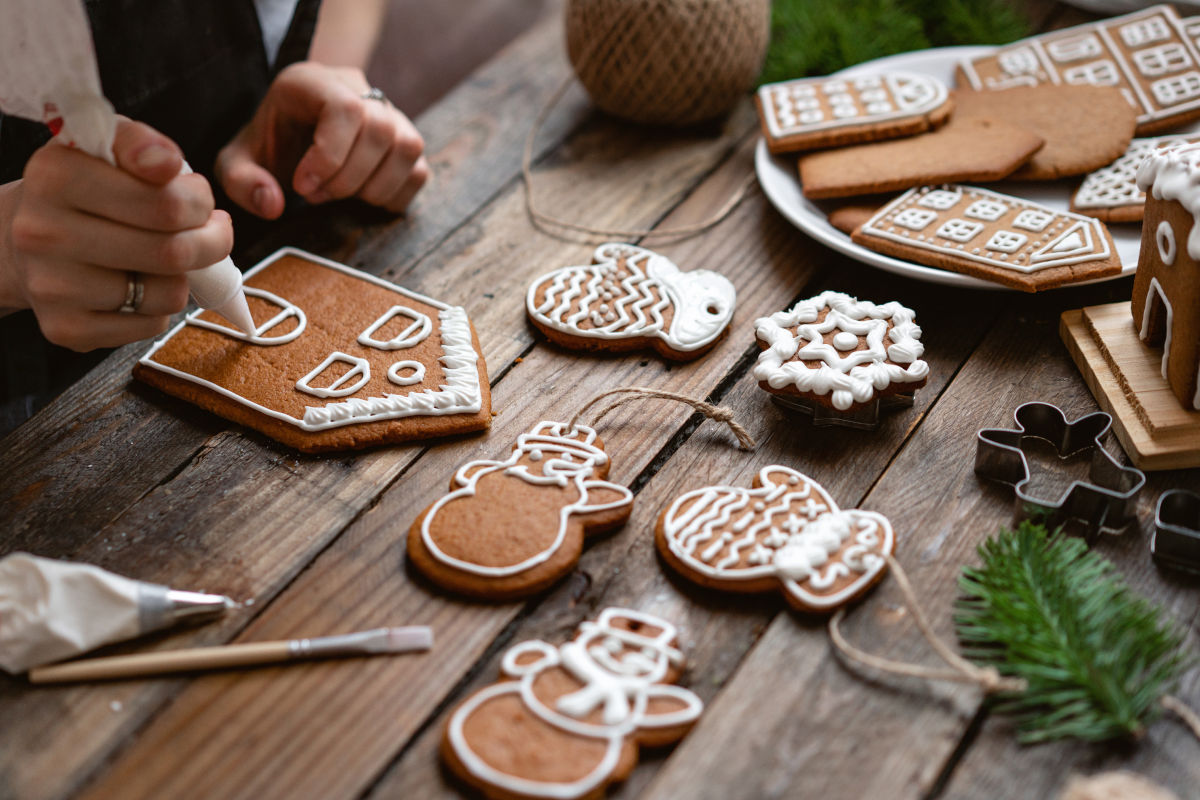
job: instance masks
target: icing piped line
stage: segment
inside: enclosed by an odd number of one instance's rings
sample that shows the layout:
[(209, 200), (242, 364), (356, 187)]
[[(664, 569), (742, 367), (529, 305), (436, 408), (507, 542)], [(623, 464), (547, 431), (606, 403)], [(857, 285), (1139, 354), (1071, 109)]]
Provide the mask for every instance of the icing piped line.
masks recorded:
[(1193, 224), (1187, 240), (1187, 252), (1192, 259), (1200, 261), (1200, 143), (1184, 143), (1166, 147), (1154, 152), (1143, 161), (1137, 172), (1136, 185), (1144, 192), (1150, 192), (1155, 199), (1178, 201), (1193, 218)]
[[(755, 320), (756, 336), (768, 345), (759, 355), (752, 375), (775, 389), (793, 387), (800, 392), (831, 396), (834, 407), (844, 411), (856, 403), (865, 403), (893, 383), (915, 383), (926, 379), (930, 370), (922, 359), (921, 329), (915, 324), (915, 312), (896, 302), (878, 305), (835, 291), (826, 291), (816, 297), (799, 302), (792, 309)], [(834, 348), (824, 344), (822, 334), (839, 329), (839, 323), (846, 325), (851, 333), (866, 331), (868, 348), (842, 357)], [(893, 326), (888, 335), (891, 344), (883, 348), (883, 332), (889, 320)], [(821, 311), (830, 310), (823, 324), (814, 325)], [(801, 358), (822, 358), (816, 363), (792, 360), (794, 356)], [(882, 327), (858, 324), (863, 320), (881, 323)], [(888, 358), (897, 363), (885, 363)]]

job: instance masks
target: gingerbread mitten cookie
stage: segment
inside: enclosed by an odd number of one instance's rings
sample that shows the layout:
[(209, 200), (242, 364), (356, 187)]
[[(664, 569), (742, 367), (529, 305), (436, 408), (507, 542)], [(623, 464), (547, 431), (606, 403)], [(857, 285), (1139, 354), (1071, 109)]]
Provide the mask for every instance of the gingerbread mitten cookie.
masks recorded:
[(552, 342), (574, 349), (617, 352), (649, 348), (672, 360), (693, 360), (710, 350), (727, 330), (734, 311), (736, 292), (728, 278), (708, 270), (681, 271), (671, 260), (644, 248), (611, 242), (596, 248), (591, 265), (562, 267), (538, 278), (529, 288), (525, 304), (530, 321)]
[(659, 517), (655, 541), (665, 561), (690, 580), (712, 588), (741, 592), (782, 591), (789, 603), (799, 610), (819, 613), (832, 611), (862, 595), (882, 577), (894, 547), (894, 533), (888, 520), (876, 512), (840, 509), (822, 486), (810, 478), (788, 467), (774, 465), (761, 469), (751, 489), (718, 485), (691, 491), (675, 500)]
[(501, 660), (504, 679), (475, 693), (456, 709), (447, 723), (441, 753), (451, 770), (491, 799), (555, 798), (559, 800), (598, 797), (609, 784), (625, 779), (636, 763), (639, 745), (660, 746), (682, 739), (702, 711), (702, 701), (689, 690), (672, 685), (684, 668), (674, 626), (658, 617), (627, 609), (607, 608), (596, 621), (583, 621), (574, 640), (557, 647), (535, 639), (512, 647)]
[(613, 530), (627, 521), (634, 497), (629, 489), (605, 480), (610, 462), (594, 429), (581, 424), (571, 427), (561, 422), (542, 422), (521, 436), (506, 460), (483, 460), (466, 463), (454, 474), (449, 493), (428, 507), (411, 526), (407, 551), (414, 565), (439, 585), (464, 594), (496, 600), (526, 596), (542, 590), (568, 573), (579, 559), (585, 535)]

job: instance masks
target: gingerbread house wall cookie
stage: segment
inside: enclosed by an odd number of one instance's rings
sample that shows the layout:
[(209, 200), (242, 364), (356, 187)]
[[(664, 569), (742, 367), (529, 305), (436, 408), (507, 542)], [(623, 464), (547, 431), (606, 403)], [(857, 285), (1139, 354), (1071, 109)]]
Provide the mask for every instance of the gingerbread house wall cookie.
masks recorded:
[(1157, 151), (1145, 160), (1138, 171), (1137, 184), (1146, 194), (1145, 214), (1140, 255), (1131, 304), (1134, 325), (1140, 337), (1149, 344), (1163, 347), (1162, 372), (1173, 393), (1185, 408), (1200, 409), (1200, 143), (1184, 143)]
[(173, 328), (134, 366), (135, 378), (305, 452), (351, 449), (484, 429), (490, 425), (490, 396), (486, 369), (477, 336), (464, 310), (402, 288), (381, 279), (298, 250), (285, 247), (245, 273), (244, 288), (257, 329), (252, 337), (238, 330), (214, 313), (198, 309)]
[(1060, 30), (1014, 42), (984, 56), (959, 63), (960, 81), (975, 89), (1002, 89), (1048, 83), (1117, 86), (1138, 112), (1137, 129), (1139, 136), (1166, 129), (1200, 115), (1200, 54), (1196, 46), (1196, 19), (1181, 19), (1171, 5), (1160, 5), (1122, 16)]

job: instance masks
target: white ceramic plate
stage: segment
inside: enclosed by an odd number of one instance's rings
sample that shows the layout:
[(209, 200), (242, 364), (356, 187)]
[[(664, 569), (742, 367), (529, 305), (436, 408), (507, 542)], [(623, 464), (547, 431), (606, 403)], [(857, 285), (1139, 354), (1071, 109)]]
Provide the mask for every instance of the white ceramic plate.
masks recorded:
[[(803, 197), (794, 157), (776, 158), (769, 153), (764, 139), (759, 139), (757, 146), (755, 162), (758, 179), (765, 194), (781, 214), (814, 239), (861, 262), (892, 272), (930, 282), (963, 287), (998, 290), (1008, 288), (992, 282), (936, 268), (924, 266), (877, 253), (852, 242), (849, 236), (833, 227), (828, 221), (825, 207)], [(839, 73), (847, 75), (893, 69), (899, 69), (931, 75), (953, 87), (955, 66), (962, 59), (984, 55), (995, 48), (985, 46), (965, 46), (932, 49), (890, 56), (854, 66)], [(1066, 211), (1078, 181), (1069, 180), (1053, 182), (1021, 182), (986, 184), (987, 188), (1028, 199), (1059, 211)], [(1098, 280), (1110, 280), (1133, 273), (1136, 269), (1141, 233), (1139, 224), (1113, 224), (1109, 228), (1124, 266), (1122, 273)], [(1188, 132), (1200, 129), (1199, 123), (1182, 130)]]

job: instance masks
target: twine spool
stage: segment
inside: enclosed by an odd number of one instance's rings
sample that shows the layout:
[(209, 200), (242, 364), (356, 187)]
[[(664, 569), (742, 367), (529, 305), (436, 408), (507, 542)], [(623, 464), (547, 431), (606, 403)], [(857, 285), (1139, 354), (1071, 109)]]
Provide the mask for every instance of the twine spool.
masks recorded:
[(578, 78), (598, 107), (616, 116), (640, 123), (686, 125), (713, 118), (726, 112), (751, 88), (761, 69), (769, 37), (770, 0), (569, 0), (566, 12), (567, 51)]

